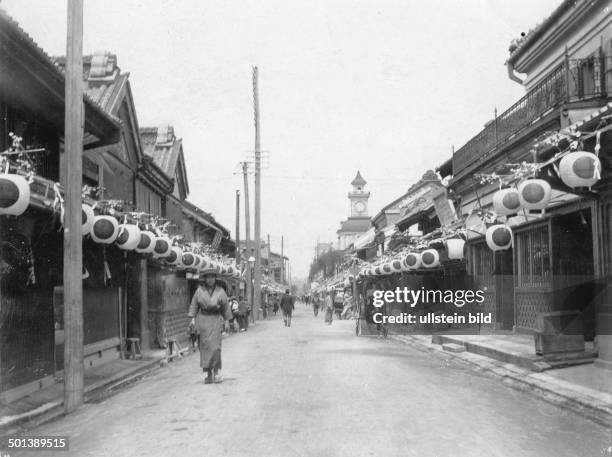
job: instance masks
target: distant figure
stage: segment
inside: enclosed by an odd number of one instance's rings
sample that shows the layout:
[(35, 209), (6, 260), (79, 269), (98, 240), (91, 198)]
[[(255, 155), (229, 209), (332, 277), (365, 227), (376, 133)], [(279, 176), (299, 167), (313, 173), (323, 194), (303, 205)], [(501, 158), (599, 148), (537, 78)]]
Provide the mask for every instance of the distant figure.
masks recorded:
[(314, 316), (317, 317), (319, 312), (320, 305), (321, 305), (319, 296), (317, 294), (313, 299), (312, 303), (313, 307)]
[(324, 304), (325, 318), (325, 322), (329, 325), (331, 325), (333, 320), (334, 304), (333, 299), (333, 293), (332, 291), (328, 291), (325, 295)]
[(280, 306), (283, 316), (284, 323), (286, 327), (291, 327), (291, 321), (292, 313), (294, 309), (294, 298), (290, 294), (290, 290), (286, 289), (282, 297), (281, 296)]
[(273, 312), (274, 316), (276, 316), (279, 308), (279, 299), (277, 295), (274, 295), (273, 300)]
[(248, 328), (248, 319), (249, 313), (248, 304), (244, 297), (241, 296), (239, 300), (238, 315), (238, 319), (239, 331), (242, 332), (246, 331)]

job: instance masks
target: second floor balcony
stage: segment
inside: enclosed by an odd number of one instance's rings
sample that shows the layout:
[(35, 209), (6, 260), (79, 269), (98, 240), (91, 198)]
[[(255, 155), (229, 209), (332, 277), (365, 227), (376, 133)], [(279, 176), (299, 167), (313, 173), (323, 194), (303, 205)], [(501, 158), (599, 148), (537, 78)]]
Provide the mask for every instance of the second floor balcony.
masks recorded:
[(612, 95), (612, 56), (605, 56), (583, 59), (570, 59), (553, 71), (523, 97), (508, 109), (486, 124), (481, 131), (453, 154), (453, 174), (457, 177), (473, 170), (478, 162), (494, 155), (498, 148), (514, 136), (537, 120), (553, 110), (572, 103), (595, 101), (600, 102)]

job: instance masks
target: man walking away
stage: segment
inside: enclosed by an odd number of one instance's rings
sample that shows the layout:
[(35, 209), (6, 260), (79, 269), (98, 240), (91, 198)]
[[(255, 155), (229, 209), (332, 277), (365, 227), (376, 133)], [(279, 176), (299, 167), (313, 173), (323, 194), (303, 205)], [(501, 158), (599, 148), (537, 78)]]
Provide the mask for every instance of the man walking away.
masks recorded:
[(319, 311), (320, 305), (320, 299), (318, 295), (316, 296), (315, 296), (312, 302), (313, 308), (314, 316), (317, 317)]
[(286, 289), (281, 299), (280, 305), (283, 316), (284, 323), (286, 327), (291, 327), (291, 321), (292, 313), (294, 309), (294, 299), (290, 294), (290, 290)]

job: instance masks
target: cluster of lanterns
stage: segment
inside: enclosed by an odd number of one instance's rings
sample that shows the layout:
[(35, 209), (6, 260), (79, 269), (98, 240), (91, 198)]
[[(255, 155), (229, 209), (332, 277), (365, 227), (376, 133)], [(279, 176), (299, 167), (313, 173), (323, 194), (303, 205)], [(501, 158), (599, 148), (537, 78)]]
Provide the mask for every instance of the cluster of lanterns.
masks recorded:
[[(390, 260), (381, 264), (362, 268), (358, 275), (361, 277), (374, 276), (380, 276), (421, 269), (431, 269), (439, 267), (441, 264), (440, 252), (436, 249), (427, 249), (421, 252), (410, 252), (402, 257)], [(464, 258), (465, 254), (465, 240), (458, 238), (444, 240), (449, 260), (460, 260)]]

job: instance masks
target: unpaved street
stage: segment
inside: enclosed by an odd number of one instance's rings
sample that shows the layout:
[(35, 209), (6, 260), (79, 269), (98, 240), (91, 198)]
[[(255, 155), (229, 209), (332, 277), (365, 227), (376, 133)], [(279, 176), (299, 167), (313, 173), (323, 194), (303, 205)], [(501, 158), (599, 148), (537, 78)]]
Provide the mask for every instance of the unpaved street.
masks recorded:
[(354, 336), (354, 321), (335, 321), (331, 327), (324, 325), (321, 314), (315, 320), (310, 309), (299, 304), (292, 328), (285, 328), (279, 317), (258, 324), (247, 332), (225, 340), (223, 357), (226, 381), (219, 385), (204, 385), (197, 354), (175, 363), (98, 404), (89, 404), (72, 416), (44, 426), (32, 432), (41, 435), (69, 435), (72, 456), (296, 456), (415, 456), (424, 457), (467, 456), (508, 456), (559, 457), (602, 456), (611, 440), (603, 427), (543, 401), (525, 392), (520, 392), (454, 362), (389, 341)]

